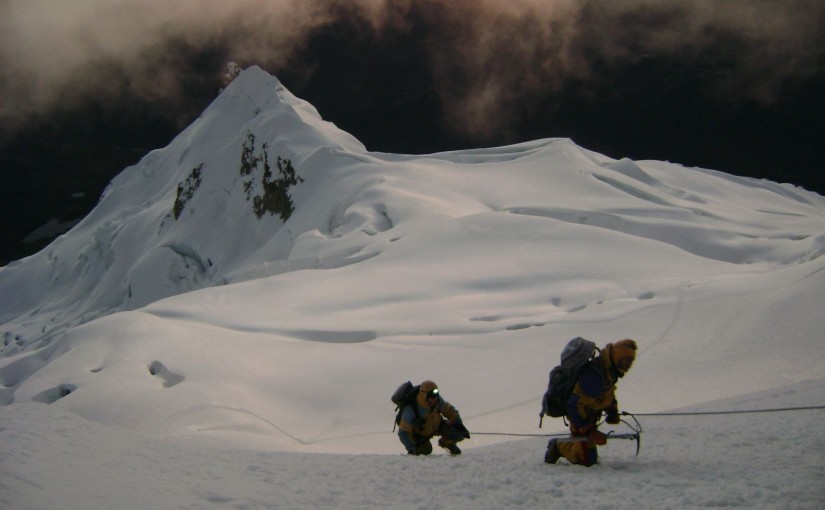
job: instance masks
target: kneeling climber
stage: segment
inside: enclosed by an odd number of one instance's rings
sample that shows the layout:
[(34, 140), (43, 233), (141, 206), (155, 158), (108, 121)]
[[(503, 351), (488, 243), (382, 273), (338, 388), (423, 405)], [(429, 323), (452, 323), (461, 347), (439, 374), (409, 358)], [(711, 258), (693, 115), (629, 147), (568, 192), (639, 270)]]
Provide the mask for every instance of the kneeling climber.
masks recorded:
[(571, 463), (589, 466), (596, 464), (598, 457), (597, 446), (606, 444), (608, 436), (596, 429), (604, 412), (607, 424), (618, 424), (620, 419), (616, 396), (616, 384), (629, 370), (636, 356), (637, 346), (635, 340), (625, 339), (614, 343), (610, 343), (601, 350), (601, 354), (583, 368), (574, 387), (566, 403), (566, 414), (571, 434), (577, 441), (566, 441), (562, 439), (553, 439), (549, 441), (544, 461), (554, 465), (562, 455)]
[(440, 436), (438, 443), (440, 447), (447, 449), (453, 455), (461, 454), (461, 449), (455, 444), (471, 436), (462, 422), (458, 410), (442, 398), (435, 382), (427, 380), (421, 383), (420, 389), (414, 401), (402, 409), (400, 417), (398, 437), (410, 455), (428, 455), (432, 453), (432, 445), (429, 440), (436, 435)]

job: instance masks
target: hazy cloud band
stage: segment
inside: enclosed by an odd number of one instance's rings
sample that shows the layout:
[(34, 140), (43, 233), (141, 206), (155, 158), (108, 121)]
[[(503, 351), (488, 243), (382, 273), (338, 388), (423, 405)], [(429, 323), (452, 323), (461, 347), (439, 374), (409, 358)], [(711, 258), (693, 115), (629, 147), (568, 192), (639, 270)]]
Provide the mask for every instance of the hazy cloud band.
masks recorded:
[[(611, 0), (348, 0), (7, 0), (0, 2), (0, 121), (11, 127), (62, 102), (78, 99), (132, 96), (173, 105), (187, 94), (185, 73), (192, 73), (192, 56), (203, 50), (245, 66), (255, 63), (276, 74), (323, 31), (346, 28), (378, 48), (387, 39), (407, 38), (430, 75), (431, 84), (444, 106), (445, 122), (482, 140), (490, 129), (504, 129), (517, 118), (526, 98), (538, 93), (546, 95), (575, 80), (583, 89), (604, 79), (604, 70), (653, 57), (715, 57), (724, 63), (707, 82), (709, 93), (745, 95), (760, 101), (771, 101), (783, 83), (820, 72), (825, 56), (825, 2), (814, 0)], [(309, 61), (303, 73), (311, 80), (313, 68)], [(218, 68), (198, 71), (217, 75)]]

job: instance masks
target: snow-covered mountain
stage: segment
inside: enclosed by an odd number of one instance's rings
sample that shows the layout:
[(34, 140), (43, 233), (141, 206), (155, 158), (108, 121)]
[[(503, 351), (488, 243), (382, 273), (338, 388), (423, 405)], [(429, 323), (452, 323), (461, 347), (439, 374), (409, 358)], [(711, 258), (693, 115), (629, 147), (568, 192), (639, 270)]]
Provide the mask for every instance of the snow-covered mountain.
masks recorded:
[[(602, 344), (629, 336), (640, 342), (640, 357), (619, 390), (621, 408), (644, 414), (682, 407), (805, 383), (820, 388), (825, 372), (820, 354), (825, 323), (825, 198), (796, 187), (655, 161), (615, 160), (587, 150), (566, 139), (546, 139), (510, 146), (416, 156), (368, 152), (360, 142), (321, 118), (311, 105), (295, 97), (275, 78), (255, 66), (242, 72), (198, 119), (165, 148), (153, 152), (115, 178), (91, 215), (41, 252), (0, 269), (0, 416), (7, 416), (11, 433), (35, 451), (55, 445), (35, 439), (51, 417), (104, 430), (119, 429), (178, 448), (386, 454), (401, 451), (392, 429), (390, 394), (403, 380), (435, 379), (473, 432), (537, 433), (539, 395), (565, 341), (580, 334)], [(488, 445), (513, 438), (479, 433), (466, 443), (467, 451), (502, 459), (508, 450)], [(8, 462), (2, 468), (16, 481), (6, 487), (28, 494), (28, 507), (37, 507), (24, 481), (32, 479), (24, 464)], [(402, 469), (394, 455), (378, 469)], [(20, 459), (22, 452), (6, 442), (8, 458)], [(72, 438), (86, 444), (107, 431)], [(0, 483), (0, 501), (15, 501)]]
[(111, 184), (92, 213), (69, 233), (37, 255), (9, 265), (2, 273), (3, 304), (0, 321), (13, 321), (5, 326), (6, 352), (41, 344), (67, 328), (113, 312), (138, 308), (157, 299), (224, 282), (230, 273), (249, 266), (251, 260), (285, 260), (291, 251), (293, 226), (282, 229), (281, 217), (266, 212), (258, 217), (255, 202), (266, 196), (265, 183), (277, 180), (278, 176), (264, 178), (265, 165), (270, 164), (277, 174), (278, 157), (302, 165), (301, 172), (311, 177), (312, 162), (323, 158), (324, 151), (364, 153), (364, 147), (349, 135), (322, 121), (313, 107), (291, 95), (277, 80), (259, 69), (253, 69), (236, 81), (187, 129), (166, 148), (152, 152), (138, 164), (125, 170)]

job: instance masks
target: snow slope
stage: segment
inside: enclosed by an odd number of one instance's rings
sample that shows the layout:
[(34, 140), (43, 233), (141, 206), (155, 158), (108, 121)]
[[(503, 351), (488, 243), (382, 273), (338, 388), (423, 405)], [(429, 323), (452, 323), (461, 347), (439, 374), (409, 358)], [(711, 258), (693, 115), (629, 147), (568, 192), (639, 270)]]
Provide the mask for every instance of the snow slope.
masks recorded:
[[(602, 344), (630, 336), (640, 342), (640, 357), (619, 388), (620, 408), (642, 415), (692, 406), (705, 410), (821, 406), (825, 364), (819, 356), (825, 322), (825, 198), (799, 188), (656, 161), (613, 160), (559, 138), (510, 146), (417, 156), (370, 152), (257, 67), (244, 71), (199, 118), (167, 147), (153, 152), (114, 180), (91, 215), (40, 253), (0, 269), (0, 434), (0, 506), (19, 508), (144, 508), (148, 499), (156, 508), (425, 508), (533, 508), (585, 502), (607, 508), (737, 506), (771, 508), (820, 508), (824, 500), (821, 410), (685, 417), (639, 416), (645, 430), (639, 458), (629, 442), (610, 442), (595, 469), (541, 463), (546, 438), (528, 435), (563, 433), (559, 419), (538, 429), (539, 396), (566, 340), (579, 334)], [(474, 434), (461, 457), (407, 458), (392, 431), (391, 393), (401, 381), (434, 378)], [(295, 209), (287, 218), (257, 208), (270, 198), (272, 176), (288, 162), (300, 178), (288, 190)], [(396, 490), (394, 481), (409, 475), (413, 484)]]
[[(359, 455), (317, 454), (262, 450), (223, 450), (209, 444), (183, 445), (173, 439), (151, 438), (88, 421), (68, 412), (36, 404), (26, 403), (0, 409), (3, 425), (0, 506), (22, 510), (49, 509), (173, 508), (177, 509), (414, 508), (486, 509), (579, 507), (621, 509), (743, 508), (770, 509), (819, 509), (825, 499), (822, 480), (824, 447), (821, 410), (759, 414), (676, 417), (640, 417), (646, 429), (639, 457), (634, 456), (635, 446), (626, 440), (600, 448), (601, 464), (590, 469), (565, 463), (549, 466), (542, 462), (545, 438), (529, 438), (469, 449), (460, 457), (442, 456), (431, 458), (369, 453)], [(779, 390), (704, 406), (704, 410), (739, 410), (819, 402), (825, 388), (820, 380)]]

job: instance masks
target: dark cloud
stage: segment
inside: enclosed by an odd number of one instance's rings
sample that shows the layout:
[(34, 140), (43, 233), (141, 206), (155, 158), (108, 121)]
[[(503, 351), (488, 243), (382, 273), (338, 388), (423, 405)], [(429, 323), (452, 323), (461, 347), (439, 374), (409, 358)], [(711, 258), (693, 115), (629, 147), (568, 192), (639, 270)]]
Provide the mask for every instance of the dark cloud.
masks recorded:
[(17, 124), (28, 118), (88, 97), (111, 101), (126, 97), (175, 105), (188, 95), (187, 84), (192, 72), (218, 74), (219, 68), (197, 69), (198, 60), (207, 55), (222, 56), (232, 53), (249, 60), (263, 59), (276, 66), (312, 24), (323, 20), (307, 8), (297, 7), (311, 3), (239, 0), (231, 2), (132, 0), (79, 0), (71, 2), (44, 0), (33, 2), (10, 0), (0, 4), (0, 92), (5, 100), (0, 105), (0, 116), (6, 123)]
[[(786, 81), (815, 73), (822, 60), (825, 5), (821, 1), (711, 0), (596, 0), (514, 0), (509, 2), (465, 0), (262, 1), (204, 2), (197, 0), (43, 0), (36, 2), (9, 0), (1, 4), (0, 41), (3, 64), (0, 70), (1, 118), (11, 123), (90, 93), (104, 98), (130, 96), (174, 104), (187, 95), (185, 74), (194, 72), (189, 59), (203, 51), (247, 64), (256, 63), (278, 74), (294, 56), (333, 26), (370, 45), (367, 51), (406, 37), (404, 51), (413, 53), (440, 99), (445, 122), (473, 137), (491, 138), (492, 133), (510, 127), (520, 113), (522, 98), (556, 92), (573, 80), (581, 86), (611, 78), (608, 69), (666, 55), (724, 58), (728, 67), (704, 83), (710, 93), (724, 94), (734, 92), (763, 101), (773, 101)], [(307, 79), (313, 75), (310, 64), (303, 70)]]

